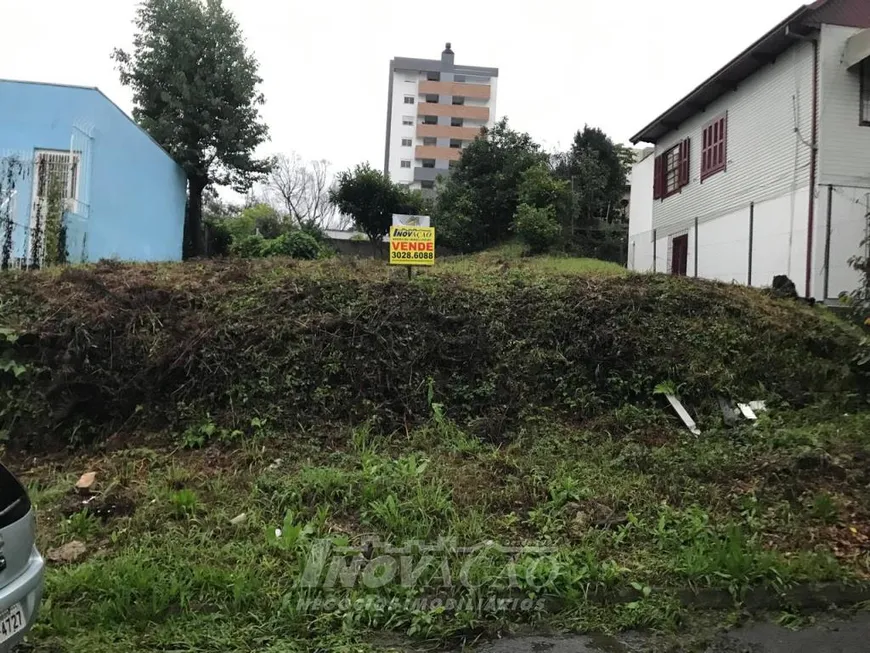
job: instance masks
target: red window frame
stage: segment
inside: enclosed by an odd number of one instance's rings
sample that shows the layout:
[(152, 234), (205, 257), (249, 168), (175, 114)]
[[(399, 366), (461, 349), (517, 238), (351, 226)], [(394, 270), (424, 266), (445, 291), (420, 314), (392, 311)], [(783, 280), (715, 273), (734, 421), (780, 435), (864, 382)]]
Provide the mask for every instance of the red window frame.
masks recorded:
[(726, 170), (727, 166), (727, 112), (715, 118), (705, 125), (702, 130), (701, 179), (702, 182), (713, 175)]
[(667, 150), (662, 154), (656, 157), (654, 164), (654, 199), (663, 199), (680, 192), (684, 186), (688, 185), (690, 172), (690, 152), (691, 148), (690, 139), (686, 139)]

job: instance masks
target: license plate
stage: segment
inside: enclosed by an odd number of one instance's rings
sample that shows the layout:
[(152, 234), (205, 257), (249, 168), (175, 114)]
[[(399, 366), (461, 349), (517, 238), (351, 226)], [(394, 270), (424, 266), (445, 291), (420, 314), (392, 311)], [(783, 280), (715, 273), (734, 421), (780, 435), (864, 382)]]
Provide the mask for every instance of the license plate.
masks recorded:
[(8, 610), (4, 612), (0, 612), (0, 643), (3, 643), (25, 629), (26, 625), (26, 619), (22, 608), (20, 604), (15, 604)]

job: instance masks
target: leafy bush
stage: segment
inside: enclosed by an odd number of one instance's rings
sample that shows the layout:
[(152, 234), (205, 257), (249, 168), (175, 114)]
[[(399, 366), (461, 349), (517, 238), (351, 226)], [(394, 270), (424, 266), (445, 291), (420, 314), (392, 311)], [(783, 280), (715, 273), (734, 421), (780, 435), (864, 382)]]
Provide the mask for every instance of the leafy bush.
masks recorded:
[(206, 231), (206, 252), (208, 256), (223, 256), (229, 254), (232, 246), (233, 238), (225, 220), (217, 219), (208, 219), (205, 221)]
[(261, 256), (266, 257), (279, 255), (306, 260), (313, 260), (324, 256), (324, 249), (311, 234), (301, 231), (294, 231), (282, 235), (274, 239), (265, 241), (262, 248)]
[(283, 234), (287, 227), (281, 221), (277, 214), (272, 214), (260, 216), (256, 221), (256, 227), (259, 234), (268, 240), (277, 238)]
[(245, 236), (238, 240), (234, 240), (231, 249), (233, 255), (243, 258), (259, 258), (263, 256), (263, 252), (266, 242), (262, 236), (254, 234)]
[(259, 235), (252, 235), (241, 238), (233, 243), (231, 250), (234, 255), (243, 258), (265, 258), (275, 256), (286, 256), (297, 259), (310, 260), (325, 258), (328, 254), (328, 250), (312, 235), (305, 231), (296, 230), (268, 240)]
[[(851, 294), (849, 301), (853, 308), (854, 315), (857, 321), (865, 326), (870, 327), (870, 256), (856, 256), (851, 258), (849, 262), (855, 270), (859, 273), (860, 281), (859, 285)], [(862, 251), (866, 252), (870, 244), (870, 237), (866, 237), (860, 244)], [(868, 219), (868, 225), (870, 225), (870, 219)]]
[(259, 235), (266, 239), (276, 238), (286, 231), (289, 227), (281, 218), (275, 209), (266, 204), (256, 204), (243, 210), (236, 216), (228, 218), (222, 221), (224, 225), (229, 232), (234, 242), (239, 241), (249, 236)]
[(559, 240), (561, 229), (555, 217), (555, 211), (554, 207), (536, 208), (522, 203), (518, 209), (515, 220), (515, 228), (518, 236), (532, 254), (537, 254), (545, 252), (555, 246)]

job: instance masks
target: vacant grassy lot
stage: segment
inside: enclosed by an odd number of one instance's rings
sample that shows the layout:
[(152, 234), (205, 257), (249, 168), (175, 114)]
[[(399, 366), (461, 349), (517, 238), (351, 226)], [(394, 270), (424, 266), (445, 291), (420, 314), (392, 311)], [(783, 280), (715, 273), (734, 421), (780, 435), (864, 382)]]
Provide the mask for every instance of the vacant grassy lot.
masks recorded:
[[(38, 510), (40, 546), (51, 558), (44, 611), (32, 639), (39, 652), (149, 651), (368, 651), (413, 646), (430, 650), (525, 626), (608, 631), (641, 628), (684, 633), (708, 613), (686, 603), (688, 589), (718, 596), (716, 623), (742, 619), (743, 601), (761, 589), (774, 596), (799, 583), (864, 581), (870, 574), (870, 432), (857, 332), (816, 310), (732, 285), (628, 273), (615, 266), (574, 259), (526, 259), (501, 251), (444, 263), (407, 281), (403, 271), (372, 261), (216, 261), (170, 265), (100, 264), (57, 271), (0, 275), (0, 359), (8, 370), (0, 379), (0, 437), (9, 448), (2, 456), (29, 485)], [(715, 397), (767, 400), (770, 410), (755, 426), (723, 427)], [(702, 425), (702, 436), (689, 435), (654, 389), (665, 383), (677, 390)], [(93, 470), (99, 479), (91, 495), (72, 489), (79, 475)], [(84, 554), (69, 562), (56, 561), (73, 541)], [(794, 624), (798, 607), (784, 602), (782, 620)]]
[[(648, 628), (676, 631), (695, 615), (677, 599), (680, 588), (722, 588), (731, 592), (735, 606), (729, 619), (739, 618), (739, 602), (747, 590), (763, 586), (777, 592), (802, 581), (857, 581), (870, 577), (870, 471), (870, 414), (845, 416), (816, 410), (788, 414), (776, 409), (755, 427), (709, 428), (698, 438), (685, 432), (664, 411), (623, 408), (579, 429), (542, 420), (525, 425), (510, 441), (495, 445), (467, 436), (435, 404), (429, 422), (411, 431), (380, 435), (363, 426), (351, 431), (286, 433), (267, 420), (231, 434), (207, 422), (173, 436), (175, 445), (144, 438), (111, 453), (15, 458), (14, 465), (28, 483), (39, 511), (40, 543), (45, 552), (76, 539), (89, 549), (82, 561), (50, 567), (45, 610), (33, 638), (35, 651), (224, 651), (385, 650), (393, 647), (385, 632), (430, 646), (528, 623), (589, 630)], [(477, 590), (463, 587), (462, 568), (470, 554), (446, 553), (454, 586), (444, 589), (443, 569), (436, 563), (407, 588), (397, 580), (372, 589), (359, 581), (350, 588), (299, 587), (313, 544), (326, 537), (335, 546), (361, 546), (374, 536), (380, 542), (367, 557), (377, 560), (391, 543), (452, 541), (460, 547), (490, 542), (507, 547), (548, 546), (549, 552), (512, 554), (485, 548), (468, 568)], [(420, 597), (463, 598), (495, 595), (530, 599), (526, 611), (450, 610), (412, 602)], [(96, 494), (87, 504), (72, 488), (80, 472), (98, 471)], [(303, 603), (320, 597), (337, 599), (331, 606)], [(626, 596), (611, 603), (589, 597)], [(391, 610), (372, 600), (394, 600)]]

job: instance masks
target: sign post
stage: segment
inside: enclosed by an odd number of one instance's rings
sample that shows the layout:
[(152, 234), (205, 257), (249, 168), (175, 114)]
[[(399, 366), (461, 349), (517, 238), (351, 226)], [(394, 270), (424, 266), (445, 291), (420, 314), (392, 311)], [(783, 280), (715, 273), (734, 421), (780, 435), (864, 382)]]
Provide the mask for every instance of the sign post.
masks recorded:
[(389, 265), (407, 265), (409, 280), (412, 275), (413, 266), (433, 266), (435, 262), (435, 229), (429, 226), (430, 220), (428, 216), (393, 215), (393, 225), (390, 229), (390, 248)]

